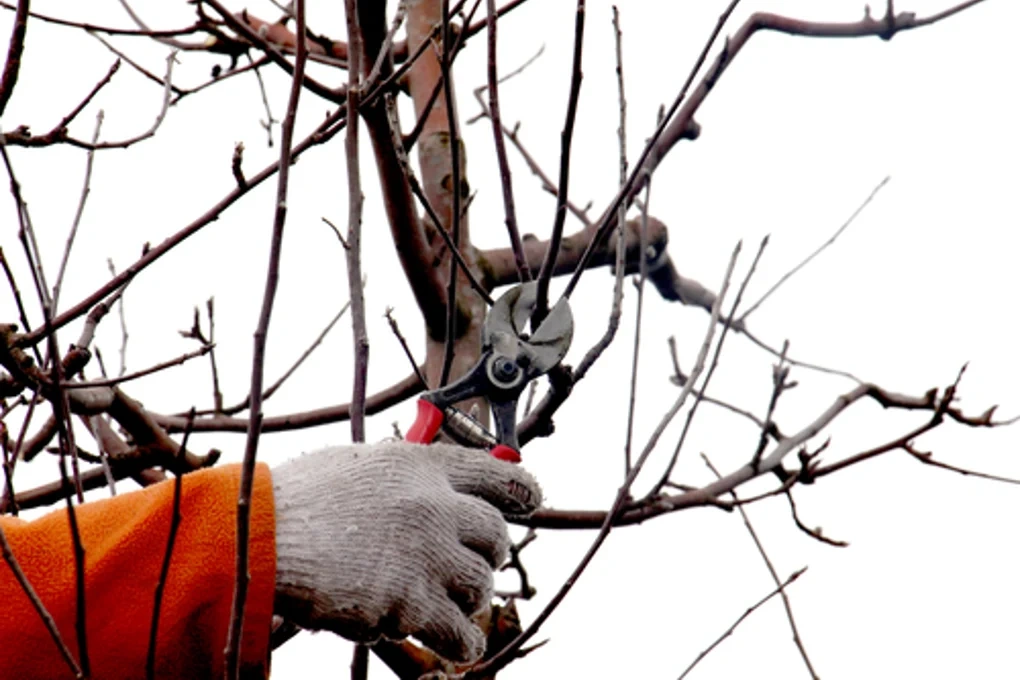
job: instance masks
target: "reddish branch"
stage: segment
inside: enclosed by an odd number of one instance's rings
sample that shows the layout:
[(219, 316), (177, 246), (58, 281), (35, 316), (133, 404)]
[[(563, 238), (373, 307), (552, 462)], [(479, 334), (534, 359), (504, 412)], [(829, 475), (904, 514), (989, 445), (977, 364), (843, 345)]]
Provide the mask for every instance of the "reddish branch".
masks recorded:
[(23, 52), (30, 4), (29, 0), (19, 0), (17, 6), (4, 68), (0, 81), (0, 116), (3, 113), (17, 83), (21, 62), (21, 56)]
[[(238, 495), (234, 586), (232, 607), (225, 652), (225, 675), (228, 680), (235, 680), (240, 677), (240, 658), (241, 638), (249, 580), (248, 568), (251, 497), (253, 490), (256, 460), (263, 416), (262, 403), (266, 342), (278, 284), (284, 227), (286, 223), (289, 175), (292, 162), (293, 137), (298, 105), (302, 89), (307, 55), (304, 41), (298, 41), (287, 110), (282, 125), (277, 192), (265, 286), (259, 318), (254, 334), (250, 390), (251, 416), (247, 433)], [(304, 36), (305, 24), (305, 0), (295, 0), (295, 16), (298, 33)]]
[[(626, 505), (613, 521), (615, 527), (637, 524), (660, 515), (694, 507), (710, 506), (725, 507), (719, 503), (719, 496), (729, 493), (751, 480), (777, 469), (786, 457), (823, 431), (829, 424), (849, 406), (864, 398), (870, 398), (886, 408), (931, 411), (933, 420), (949, 419), (970, 427), (995, 427), (1007, 423), (992, 420), (994, 409), (990, 409), (977, 416), (970, 416), (950, 404), (955, 388), (947, 388), (940, 397), (938, 390), (932, 389), (920, 398), (888, 391), (874, 384), (864, 384), (836, 398), (832, 405), (798, 432), (780, 440), (768, 454), (761, 459), (758, 466), (749, 463), (705, 486), (678, 494), (664, 494)], [(525, 519), (516, 519), (515, 523), (537, 528), (574, 529), (595, 529), (602, 526), (608, 514), (604, 511), (567, 511), (544, 509)], [(806, 471), (810, 478), (816, 478), (830, 472), (826, 467)], [(904, 438), (904, 442), (931, 428), (927, 422), (923, 428), (913, 430)], [(872, 457), (877, 454), (850, 458), (855, 463)], [(898, 446), (882, 447), (882, 452), (899, 448)]]

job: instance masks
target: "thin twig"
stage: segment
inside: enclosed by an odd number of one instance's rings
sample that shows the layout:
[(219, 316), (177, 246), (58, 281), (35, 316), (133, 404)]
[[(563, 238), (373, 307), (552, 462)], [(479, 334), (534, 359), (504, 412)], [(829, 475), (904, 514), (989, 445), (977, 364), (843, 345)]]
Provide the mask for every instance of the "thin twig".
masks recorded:
[[(704, 394), (718, 366), (724, 343), (732, 326), (732, 321), (744, 294), (768, 243), (768, 235), (762, 241), (749, 269), (738, 290), (729, 314), (728, 314), (713, 355), (712, 362), (701, 386), (700, 394)], [(652, 498), (660, 492), (665, 485), (673, 471), (702, 399), (696, 394), (694, 403), (687, 415), (683, 429), (668, 463), (660, 479), (647, 494), (645, 498)], [(692, 372), (688, 384), (693, 391), (695, 380)], [(720, 296), (713, 308), (722, 302)]]
[[(184, 470), (182, 465), (175, 472), (171, 519), (165, 552), (155, 591), (153, 610), (150, 628), (149, 644), (146, 662), (146, 680), (153, 680), (155, 676), (156, 655), (160, 615), (164, 591), (168, 580), (172, 556), (174, 551), (176, 537), (182, 520), (181, 507), (182, 485)], [(179, 466), (182, 462), (183, 457), (191, 431), (188, 427), (184, 433), (176, 458)], [(189, 421), (193, 422), (195, 417), (195, 411), (193, 407), (189, 414)]]
[[(18, 312), (20, 322), (25, 330), (30, 329), (30, 323), (27, 315), (27, 311), (24, 306), (20, 291), (13, 274), (2, 247), (0, 247), (0, 266), (2, 266), (15, 302)], [(32, 348), (37, 364), (42, 364), (42, 359), (37, 347)]]
[[(219, 383), (219, 376), (218, 367), (215, 354), (215, 330), (214, 297), (207, 298), (206, 308), (209, 324), (209, 335), (208, 342), (211, 371), (213, 394), (214, 409), (218, 412), (222, 410), (223, 404), (223, 398)], [(196, 327), (198, 317), (196, 309)]]
[[(441, 0), (442, 18), (442, 48), (440, 56), (440, 66), (442, 77), (442, 94), (445, 100), (451, 167), (452, 217), (451, 228), (453, 250), (460, 251), (462, 222), (461, 207), (461, 143), (452, 91), (452, 81), (450, 76), (453, 54), (450, 49), (453, 36), (450, 23), (449, 0)], [(453, 364), (454, 348), (457, 332), (456, 323), (457, 319), (458, 259), (451, 256), (449, 267), (449, 275), (446, 300), (446, 328), (444, 348), (444, 357), (439, 380), (439, 387), (447, 384)]]
[(738, 617), (734, 623), (725, 631), (708, 647), (700, 653), (698, 655), (679, 677), (678, 680), (683, 680), (697, 664), (733, 633), (738, 626), (750, 615), (776, 595), (784, 592), (785, 588), (791, 584), (807, 570), (806, 566), (794, 572), (782, 583), (767, 595), (750, 607), (742, 614)]
[[(174, 87), (172, 81), (173, 66), (177, 61), (177, 50), (172, 50), (165, 60), (167, 64), (165, 74), (162, 79), (156, 77), (155, 81), (163, 86), (163, 97), (160, 109), (152, 125), (145, 131), (135, 136), (122, 140), (100, 143), (94, 142), (90, 144), (79, 141), (69, 137), (65, 141), (86, 149), (103, 149), (126, 148), (154, 136), (164, 121), (174, 94), (179, 94), (180, 90)], [(105, 45), (119, 57), (144, 73), (149, 73), (135, 64), (128, 58), (117, 50), (98, 34), (90, 34)]]
[(364, 45), (359, 21), (357, 0), (345, 0), (346, 21), (348, 33), (348, 72), (347, 119), (353, 123), (348, 126), (345, 145), (348, 186), (348, 222), (346, 255), (354, 350), (354, 377), (351, 404), (351, 435), (354, 442), (365, 442), (365, 402), (367, 391), (367, 374), (369, 358), (369, 343), (366, 324), (364, 292), (361, 255), (361, 241), (363, 198), (360, 170), (358, 126), (357, 122), (361, 95), (362, 61), (364, 57)]
[(6, 57), (5, 64), (0, 81), (0, 115), (4, 111), (16, 85), (20, 71), (21, 59), (25, 42), (30, 4), (29, 0), (18, 0)]
[(855, 210), (851, 215), (837, 230), (832, 236), (792, 269), (787, 272), (741, 315), (739, 322), (743, 324), (749, 315), (755, 311), (763, 302), (781, 286), (834, 242), (855, 220), (858, 216), (871, 202), (882, 188), (890, 181), (891, 177), (887, 175), (871, 192), (868, 196)]
[[(34, 12), (27, 13), (31, 18), (56, 25), (83, 30), (99, 32), (116, 35), (152, 38), (169, 37), (174, 37), (202, 32), (207, 29), (201, 24), (195, 24), (189, 27), (181, 29), (159, 30), (155, 31), (117, 28), (67, 20)], [(0, 0), (0, 7), (8, 10), (15, 9), (15, 5)]]
[(427, 389), (427, 382), (425, 377), (419, 368), (407, 343), (398, 326), (397, 322), (392, 313), (393, 307), (386, 307), (385, 316), (393, 332), (402, 348), (422, 386)]
[[(56, 388), (52, 400), (60, 445), (59, 465), (61, 484), (65, 489), (71, 486), (66, 467), (66, 458), (69, 452), (72, 458), (73, 482), (79, 504), (84, 502), (78, 459), (67, 394), (60, 386), (63, 376), (63, 369), (57, 345), (56, 333), (51, 331), (48, 335), (48, 353), (51, 359), (51, 379)], [(70, 494), (66, 498), (67, 517), (71, 534), (75, 574), (75, 630), (81, 671), (86, 679), (91, 675), (87, 638), (88, 632), (86, 606), (85, 553), (75, 508)], [(43, 304), (44, 321), (52, 318), (52, 309), (47, 302)]]
[(128, 374), (121, 375), (116, 377), (85, 381), (63, 381), (62, 386), (68, 389), (81, 389), (111, 386), (143, 377), (166, 369), (171, 367), (180, 365), (191, 359), (202, 356), (212, 351), (214, 345), (208, 344), (194, 351), (185, 353), (175, 358), (154, 365), (145, 369)]
[[(250, 394), (251, 398), (251, 416), (248, 429), (241, 476), (237, 510), (236, 565), (232, 608), (225, 654), (225, 676), (227, 680), (237, 680), (240, 676), (240, 652), (245, 606), (249, 582), (248, 566), (251, 499), (253, 488), (257, 450), (263, 416), (262, 401), (266, 340), (279, 278), (283, 231), (286, 221), (289, 174), (292, 163), (293, 134), (307, 56), (306, 40), (298, 40), (288, 105), (282, 128), (277, 195), (264, 294), (258, 323), (254, 336)], [(305, 0), (295, 0), (297, 34), (303, 36), (305, 28)], [(357, 127), (356, 119), (352, 127)]]
[(792, 492), (788, 489), (784, 494), (788, 501), (790, 508), (792, 517), (798, 529), (809, 536), (823, 543), (836, 547), (845, 547), (850, 546), (848, 542), (841, 540), (829, 538), (823, 534), (821, 527), (811, 528), (804, 524), (801, 520), (797, 511), (797, 507), (793, 497)]
[(732, 275), (741, 247), (738, 243), (731, 256), (719, 295), (720, 303), (715, 305), (698, 358), (692, 371), (692, 378), (671, 407), (664, 415), (648, 440), (643, 450), (621, 486), (609, 511), (605, 513), (596, 537), (574, 570), (543, 609), (528, 627), (491, 659), (474, 667), (466, 677), (471, 678), (489, 677), (512, 661), (517, 651), (532, 638), (565, 598), (591, 562), (611, 532), (617, 517), (622, 513), (629, 498), (632, 485), (655, 447), (662, 434), (680, 409), (691, 392), (691, 386), (703, 370), (705, 361), (712, 343), (720, 314), (721, 302), (729, 288)]
[[(121, 343), (119, 349), (119, 366), (118, 375), (123, 376), (126, 372), (127, 368), (126, 359), (126, 354), (129, 337), (124, 306), (124, 294), (126, 290), (126, 286), (119, 290), (115, 298), (116, 301), (121, 332)], [(116, 276), (116, 269), (112, 258), (108, 258), (107, 263), (111, 276)], [(97, 347), (96, 351), (98, 356), (99, 351)]]
[(476, 277), (464, 258), (447, 229), (443, 227), (438, 215), (425, 194), (417, 177), (414, 173), (407, 158), (406, 151), (399, 147), (395, 146), (397, 155), (412, 192), (426, 212), (436, 231), (441, 237), (454, 258), (460, 266), (460, 270), (464, 272), (473, 290), (490, 306), (494, 302), (489, 292)]
[[(90, 187), (95, 149), (91, 148), (86, 152), (86, 164), (84, 180), (79, 200), (66, 243), (53, 288), (53, 305), (55, 311), (58, 307), (60, 291), (73, 244), (75, 239), (87, 199), (90, 193)], [(93, 146), (97, 143), (105, 114), (101, 108), (97, 113), (95, 126), (91, 142)]]
[(581, 67), (585, 17), (585, 0), (578, 0), (575, 14), (574, 45), (570, 86), (565, 123), (561, 133), (560, 167), (557, 200), (552, 231), (543, 263), (538, 276), (535, 316), (533, 324), (537, 325), (547, 312), (548, 302), (548, 289), (554, 266), (559, 252), (566, 215), (566, 197), (568, 192), (570, 159), (573, 130), (577, 112), (580, 88), (583, 76)]
[[(228, 208), (243, 196), (280, 170), (280, 161), (275, 161), (250, 178), (246, 187), (236, 187), (217, 203), (189, 224), (157, 245), (145, 251), (139, 259), (69, 309), (57, 315), (52, 321), (52, 329), (58, 329), (87, 312), (107, 295), (135, 277), (140, 272), (185, 240), (215, 220)], [(341, 107), (329, 116), (310, 134), (294, 147), (291, 159), (295, 158), (312, 147), (330, 141), (346, 124), (345, 109)], [(18, 347), (33, 345), (45, 335), (46, 329), (41, 326), (17, 338)], [(0, 144), (0, 152), (5, 148)]]
[(19, 223), (18, 237), (25, 255), (32, 277), (38, 300), (43, 308), (51, 306), (51, 300), (39, 249), (28, 208), (21, 192), (20, 184), (17, 179), (5, 145), (0, 144), (0, 152), (8, 174), (11, 194), (14, 199)]
[(11, 512), (14, 516), (18, 514), (19, 508), (13, 484), (14, 471), (18, 460), (22, 455), (26, 435), (32, 421), (36, 406), (40, 400), (37, 390), (32, 395), (28, 403), (27, 411), (20, 428), (18, 437), (12, 450), (13, 454), (8, 464), (4, 466), (5, 480), (5, 488), (2, 500), (0, 504), (0, 513)]
[(692, 67), (680, 91), (659, 123), (652, 136), (648, 139), (642, 152), (632, 169), (628, 180), (618, 193), (600, 220), (595, 234), (589, 242), (576, 267), (565, 289), (564, 296), (569, 297), (587, 266), (598, 245), (611, 229), (612, 221), (620, 205), (624, 204), (633, 187), (639, 179), (647, 176), (646, 162), (655, 148), (657, 142), (664, 132), (670, 120), (686, 97), (688, 91), (716, 39), (740, 0), (731, 0), (719, 18), (714, 29), (710, 34), (699, 56)]
[(273, 145), (272, 128), (273, 124), (278, 122), (273, 116), (269, 100), (261, 73), (260, 69), (255, 67), (255, 61), (249, 53), (245, 53), (250, 65), (255, 75), (263, 104), (267, 117), (266, 121), (262, 124), (267, 133), (267, 147), (271, 149)]
[(759, 436), (759, 441), (751, 460), (753, 467), (758, 465), (767, 445), (769, 436), (769, 428), (778, 401), (784, 390), (791, 386), (786, 382), (789, 375), (789, 368), (784, 361), (789, 348), (789, 341), (785, 339), (779, 362), (773, 366), (772, 379), (773, 385), (763, 424)]
[(65, 115), (57, 125), (46, 135), (57, 139), (66, 134), (66, 128), (81, 112), (92, 100), (98, 93), (103, 88), (107, 85), (119, 69), (122, 60), (118, 58), (111, 66), (106, 74), (92, 89), (69, 113)]
[(513, 195), (512, 179), (504, 141), (499, 103), (497, 68), (497, 28), (495, 0), (487, 0), (488, 58), (487, 76), (489, 100), (489, 117), (492, 125), (504, 205), (505, 221), (520, 281), (526, 282), (531, 280), (531, 272), (524, 254), (518, 226)]
[(48, 611), (17, 561), (3, 527), (4, 523), (0, 522), (0, 550), (6, 563), (20, 586), (24, 594), (28, 598), (65, 662), (75, 678), (86, 678), (82, 670), (76, 662), (72, 653), (62, 637), (54, 619)]
[[(740, 498), (734, 490), (730, 494), (747, 530), (766, 566), (775, 584), (780, 590), (780, 594), (790, 627), (794, 642), (813, 680), (819, 680), (802, 641), (797, 627), (789, 598), (783, 589), (779, 576), (748, 516), (740, 503)], [(701, 454), (705, 463), (717, 478), (721, 478), (722, 476), (706, 455)]]

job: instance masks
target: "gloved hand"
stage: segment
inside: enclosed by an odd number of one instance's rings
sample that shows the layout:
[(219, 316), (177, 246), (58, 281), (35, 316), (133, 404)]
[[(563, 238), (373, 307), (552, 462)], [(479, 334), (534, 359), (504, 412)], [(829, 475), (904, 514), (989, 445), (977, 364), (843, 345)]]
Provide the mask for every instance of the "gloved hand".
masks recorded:
[(479, 450), (438, 443), (427, 445), (390, 441), (377, 444), (329, 448), (288, 461), (272, 470), (276, 510), (277, 575), (276, 580), (276, 612), (305, 628), (330, 630), (355, 641), (371, 642), (382, 636), (396, 640), (411, 634), (442, 656), (454, 661), (474, 661), (484, 652), (485, 635), (468, 617), (490, 602), (493, 585), (492, 570), (506, 559), (510, 541), (502, 514), (528, 514), (541, 503), (541, 488), (524, 468), (497, 460)]

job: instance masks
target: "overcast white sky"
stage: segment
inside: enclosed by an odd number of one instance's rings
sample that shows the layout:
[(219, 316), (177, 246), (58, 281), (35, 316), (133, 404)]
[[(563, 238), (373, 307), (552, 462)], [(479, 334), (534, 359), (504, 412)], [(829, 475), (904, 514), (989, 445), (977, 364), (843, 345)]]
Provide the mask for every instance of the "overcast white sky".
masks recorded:
[[(1017, 314), (1020, 81), (1015, 33), (1020, 7), (1009, 0), (989, 0), (939, 25), (899, 35), (894, 39), (814, 40), (762, 33), (753, 38), (697, 115), (703, 136), (676, 149), (655, 176), (649, 211), (670, 226), (670, 253), (681, 273), (717, 289), (733, 245), (743, 238), (742, 272), (765, 233), (772, 239), (747, 295), (755, 300), (782, 274), (831, 235), (887, 174), (893, 178), (843, 237), (750, 317), (751, 329), (776, 347), (789, 338), (793, 357), (845, 370), (896, 391), (915, 394), (951, 383), (963, 362), (971, 362), (958, 392), (969, 413), (1000, 403), (1003, 418), (1020, 413)], [(1013, 677), (1020, 669), (1017, 650), (1020, 558), (1015, 529), (1020, 488), (923, 467), (902, 453), (894, 453), (795, 491), (803, 521), (851, 544), (844, 550), (821, 545), (797, 530), (781, 497), (756, 504), (748, 512), (781, 575), (810, 566), (790, 592), (803, 640), (818, 673), (828, 679), (871, 677)], [(539, 636), (552, 641), (500, 677), (674, 677), (773, 584), (738, 516), (702, 508), (617, 531)], [(249, 174), (277, 157), (258, 121), (265, 116), (255, 78), (245, 75), (172, 107), (158, 135), (134, 148), (97, 154), (92, 189), (61, 300), (68, 307), (107, 278), (106, 257), (123, 267), (135, 259), (144, 242), (158, 242), (203, 212), (231, 188), (230, 158), (235, 142), (244, 141)], [(227, 403), (239, 400), (247, 389), (251, 340), (261, 295), (275, 184), (272, 180), (133, 282), (126, 296), (129, 370), (136, 370), (194, 348), (175, 333), (190, 326), (192, 308), (215, 294), (220, 365)], [(276, 379), (347, 298), (343, 252), (319, 217), (346, 220), (346, 187), (340, 139), (301, 158), (292, 177), (282, 282), (270, 335), (267, 379)], [(636, 295), (628, 284), (621, 335), (556, 418), (557, 434), (525, 448), (525, 463), (543, 482), (549, 506), (605, 509), (620, 484)], [(551, 175), (555, 174), (569, 75), (574, 3), (533, 1), (501, 22), (500, 68), (506, 73), (545, 46), (539, 62), (501, 88), (505, 121), (521, 121), (521, 137)], [(622, 8), (631, 159), (651, 132), (659, 105), (672, 100), (725, 3), (633, 2)], [(95, 40), (75, 31), (31, 22), (20, 82), (1, 125), (47, 131), (104, 74), (115, 57)], [(615, 192), (617, 105), (609, 2), (592, 1), (588, 9), (582, 97), (575, 138), (571, 196), (597, 214)], [(408, 368), (381, 315), (390, 305), (419, 357), (424, 346), (420, 320), (394, 255), (367, 152), (362, 159), (367, 197), (364, 252), (371, 347), (370, 391), (405, 377)], [(646, 298), (635, 442), (642, 444), (675, 396), (665, 338), (676, 335), (682, 363), (690, 369), (708, 321), (705, 312), (663, 302), (652, 290)], [(86, 159), (79, 149), (10, 150), (53, 278), (78, 198)], [(756, 612), (691, 677), (807, 677), (778, 599)], [(271, 414), (348, 401), (352, 345), (346, 320), (319, 353), (266, 405)], [(690, 485), (711, 480), (698, 452), (727, 472), (749, 459), (759, 434), (749, 423), (705, 404), (686, 445), (677, 476)], [(98, 108), (105, 110), (102, 139), (120, 139), (147, 129), (160, 107), (161, 89), (126, 66), (70, 129), (89, 138)], [(950, 425), (918, 442), (942, 461), (990, 473), (1020, 477), (1020, 430), (974, 431)], [(475, 242), (486, 247), (506, 244), (490, 126), (465, 126)], [(709, 392), (762, 415), (768, 400), (772, 361), (742, 337), (732, 337)], [(544, 532), (524, 554), (538, 597), (519, 606), (525, 623), (535, 616), (587, 548), (593, 532)], [(813, 443), (832, 435), (829, 462), (896, 437), (925, 420), (861, 403)], [(211, 404), (207, 364), (196, 362), (130, 386), (129, 393), (159, 412)], [(327, 634), (301, 636), (274, 655), (274, 679), (345, 674), (347, 643)], [(568, 363), (576, 363), (604, 328), (613, 281), (605, 269), (587, 273), (573, 298), (577, 330)], [(853, 383), (795, 369), (800, 386), (781, 401), (775, 417), (785, 431), (798, 431)], [(731, 32), (754, 9), (831, 22), (857, 20), (865, 11), (859, 2), (746, 1), (730, 23)], [(552, 201), (510, 151), (522, 230), (545, 237), (552, 223)], [(350, 441), (346, 423), (262, 439), (260, 458), (272, 462), (320, 445)], [(37, 0), (35, 11), (128, 27), (129, 20), (114, 0), (71, 3)], [(469, 91), (484, 82), (484, 40), (476, 39), (456, 63), (461, 120), (478, 112)], [(10, 196), (0, 196), (0, 241), (29, 296)], [(193, 10), (185, 2), (136, 7), (155, 27), (185, 26)], [(199, 83), (222, 58), (183, 53), (173, 79), (182, 86)], [(345, 33), (338, 3), (310, 3), (311, 26), (338, 39)], [(123, 38), (114, 44), (159, 74), (163, 72), (166, 48)], [(414, 418), (410, 402), (370, 420), (369, 439), (380, 439)], [(682, 416), (668, 430), (637, 491), (656, 479), (679, 434)], [(300, 103), (299, 134), (315, 125), (331, 107), (307, 94)], [(288, 79), (271, 70), (266, 77), (273, 114), (283, 117)], [(112, 316), (97, 337), (108, 364), (115, 364), (121, 334)], [(196, 448), (216, 446), (238, 459), (243, 437), (195, 436)], [(898, 8), (923, 15), (946, 8), (952, 0), (915, 0)], [(247, 7), (259, 17), (278, 16), (264, 1)], [(0, 296), (0, 318), (15, 317), (9, 296)], [(9, 34), (10, 13), (0, 14), (0, 34)], [(371, 677), (390, 677), (377, 661)], [(347, 76), (318, 70), (325, 80)]]

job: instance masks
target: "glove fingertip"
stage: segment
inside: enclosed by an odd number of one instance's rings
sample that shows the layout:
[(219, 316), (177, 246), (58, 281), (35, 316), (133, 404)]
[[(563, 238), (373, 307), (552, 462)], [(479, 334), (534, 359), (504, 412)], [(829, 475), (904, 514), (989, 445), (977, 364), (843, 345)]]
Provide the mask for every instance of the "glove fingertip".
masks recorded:
[(480, 628), (463, 616), (458, 616), (456, 624), (432, 631), (423, 631), (418, 637), (425, 645), (447, 660), (462, 663), (471, 663), (481, 658), (486, 650), (486, 637)]
[(460, 492), (480, 497), (507, 515), (528, 515), (542, 504), (542, 490), (536, 479), (520, 465), (497, 459), (482, 451), (453, 445), (434, 444), (429, 447), (441, 460), (455, 489)]

